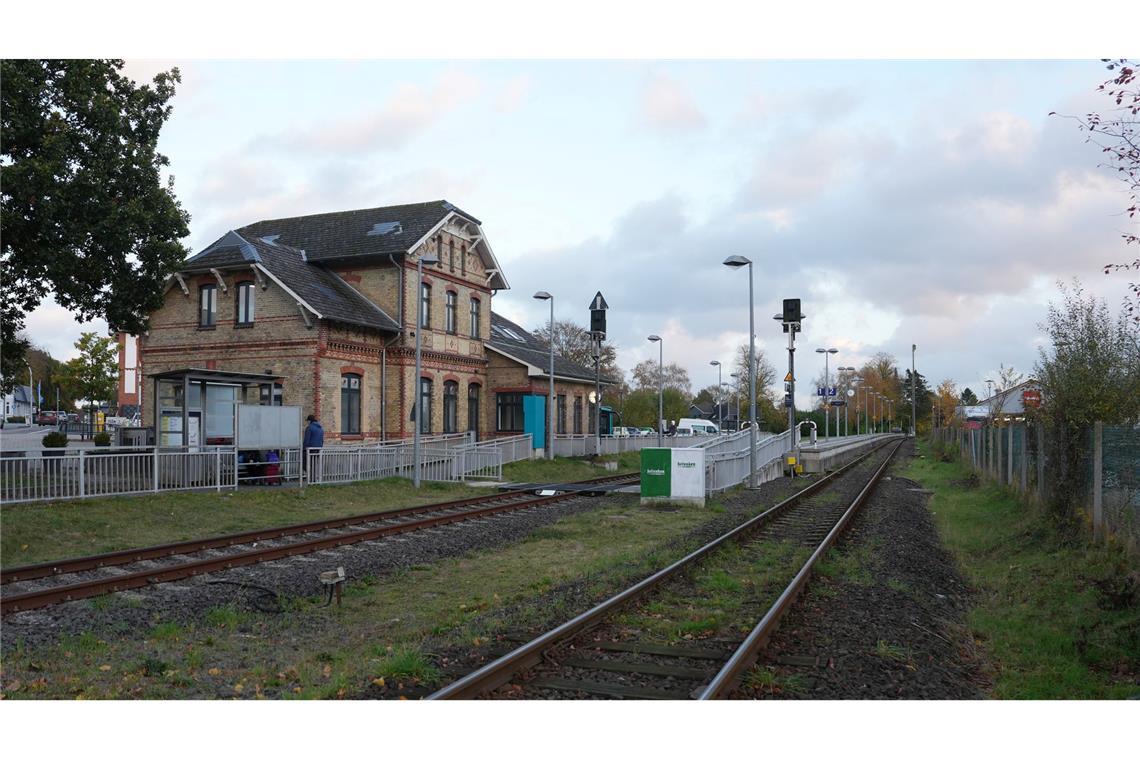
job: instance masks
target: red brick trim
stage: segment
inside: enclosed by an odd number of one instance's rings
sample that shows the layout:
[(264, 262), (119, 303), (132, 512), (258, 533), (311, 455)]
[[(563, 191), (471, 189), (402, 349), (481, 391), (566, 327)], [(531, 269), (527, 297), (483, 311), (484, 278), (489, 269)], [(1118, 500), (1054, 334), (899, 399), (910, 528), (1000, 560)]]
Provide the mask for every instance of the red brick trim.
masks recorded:
[(426, 379), (430, 380), (434, 383), (437, 379), (428, 369), (422, 369), (421, 372), (421, 379)]
[(355, 366), (342, 366), (340, 372), (342, 376), (346, 374), (355, 374), (363, 376), (365, 374), (365, 370), (359, 367)]
[(449, 283), (444, 286), (445, 292), (455, 294), (458, 298), (459, 292), (458, 288), (454, 285)]
[(314, 396), (313, 401), (313, 410), (312, 414), (319, 419), (321, 418), (321, 405), (320, 364), (320, 359), (318, 355), (313, 362), (313, 384), (312, 388)]
[(213, 370), (217, 368), (217, 359), (209, 359), (205, 362), (207, 370)]
[(499, 393), (530, 393), (535, 392), (534, 386), (502, 386), (492, 388), (492, 392)]
[(453, 373), (447, 373), (442, 376), (442, 380), (445, 382), (451, 381), (457, 383), (457, 384), (461, 382), (461, 378)]

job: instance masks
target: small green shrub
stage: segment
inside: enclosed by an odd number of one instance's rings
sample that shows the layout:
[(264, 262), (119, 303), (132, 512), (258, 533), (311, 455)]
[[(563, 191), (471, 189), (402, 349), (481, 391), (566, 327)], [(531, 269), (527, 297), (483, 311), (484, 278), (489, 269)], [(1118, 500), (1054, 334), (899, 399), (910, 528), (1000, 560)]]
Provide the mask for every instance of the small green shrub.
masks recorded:
[(111, 437), (109, 433), (105, 431), (95, 433), (92, 439), (95, 445), (103, 447), (110, 446), (111, 442)]
[(42, 445), (46, 448), (65, 448), (68, 444), (68, 438), (66, 434), (58, 431), (54, 431), (45, 435), (42, 440)]

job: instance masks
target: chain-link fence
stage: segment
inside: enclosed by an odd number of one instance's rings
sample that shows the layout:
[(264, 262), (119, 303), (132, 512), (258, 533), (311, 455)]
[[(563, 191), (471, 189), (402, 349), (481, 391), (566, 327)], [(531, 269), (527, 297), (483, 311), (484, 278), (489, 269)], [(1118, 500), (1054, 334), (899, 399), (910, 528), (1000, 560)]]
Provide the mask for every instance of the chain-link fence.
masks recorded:
[(1140, 552), (1140, 425), (1105, 426), (1100, 423), (1075, 432), (1075, 440), (1066, 440), (1073, 432), (1048, 430), (1040, 423), (1014, 422), (973, 428), (942, 428), (934, 430), (932, 437), (943, 449), (957, 456), (978, 474), (1014, 489), (1028, 499), (1044, 504), (1067, 501), (1075, 504), (1078, 511), (1089, 519), (1097, 536), (1113, 535), (1134, 552)]

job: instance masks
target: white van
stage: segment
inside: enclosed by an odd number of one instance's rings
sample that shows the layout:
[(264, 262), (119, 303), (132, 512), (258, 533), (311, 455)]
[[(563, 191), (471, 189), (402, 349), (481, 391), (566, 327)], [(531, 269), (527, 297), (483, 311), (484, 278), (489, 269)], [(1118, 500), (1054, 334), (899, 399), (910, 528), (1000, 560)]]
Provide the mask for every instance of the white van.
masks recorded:
[(717, 435), (720, 431), (717, 425), (707, 420), (687, 418), (682, 418), (677, 422), (676, 431), (678, 435)]

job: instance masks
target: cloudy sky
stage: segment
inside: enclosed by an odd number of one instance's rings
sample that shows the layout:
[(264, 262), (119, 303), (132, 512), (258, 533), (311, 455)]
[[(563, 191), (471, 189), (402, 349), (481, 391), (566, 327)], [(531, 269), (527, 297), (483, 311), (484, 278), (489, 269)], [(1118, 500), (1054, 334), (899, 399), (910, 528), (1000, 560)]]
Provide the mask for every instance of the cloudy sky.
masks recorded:
[[(949, 377), (978, 391), (1002, 363), (1030, 372), (1042, 337), (1037, 328), (1059, 281), (1077, 277), (1115, 308), (1126, 291), (1126, 275), (1103, 276), (1103, 263), (1125, 260), (1126, 195), (1073, 124), (1048, 112), (1078, 114), (1107, 105), (1094, 89), (1106, 76), (1100, 62), (648, 61), (471, 62), (129, 60), (128, 73), (141, 80), (176, 64), (184, 77), (159, 147), (170, 158), (177, 196), (192, 216), (189, 246), (197, 252), (231, 228), (268, 218), (445, 198), (480, 218), (512, 287), (496, 296), (494, 309), (531, 328), (545, 319), (547, 306), (530, 298), (537, 289), (554, 293), (556, 316), (586, 323), (590, 298), (600, 289), (610, 303), (609, 328), (624, 369), (658, 353), (645, 336), (662, 334), (666, 359), (688, 367), (695, 389), (716, 382), (712, 359), (728, 362), (748, 334), (747, 275), (719, 263), (735, 253), (754, 260), (758, 342), (781, 370), (786, 366), (784, 338), (771, 318), (785, 297), (800, 297), (807, 316), (799, 343), (798, 404), (808, 404), (807, 382), (822, 368), (814, 347), (837, 347), (833, 363), (858, 365), (878, 351), (888, 351), (909, 367), (911, 343), (918, 343), (917, 368), (934, 383)], [(55, 305), (45, 305), (28, 318), (30, 337), (64, 359), (82, 327)]]

